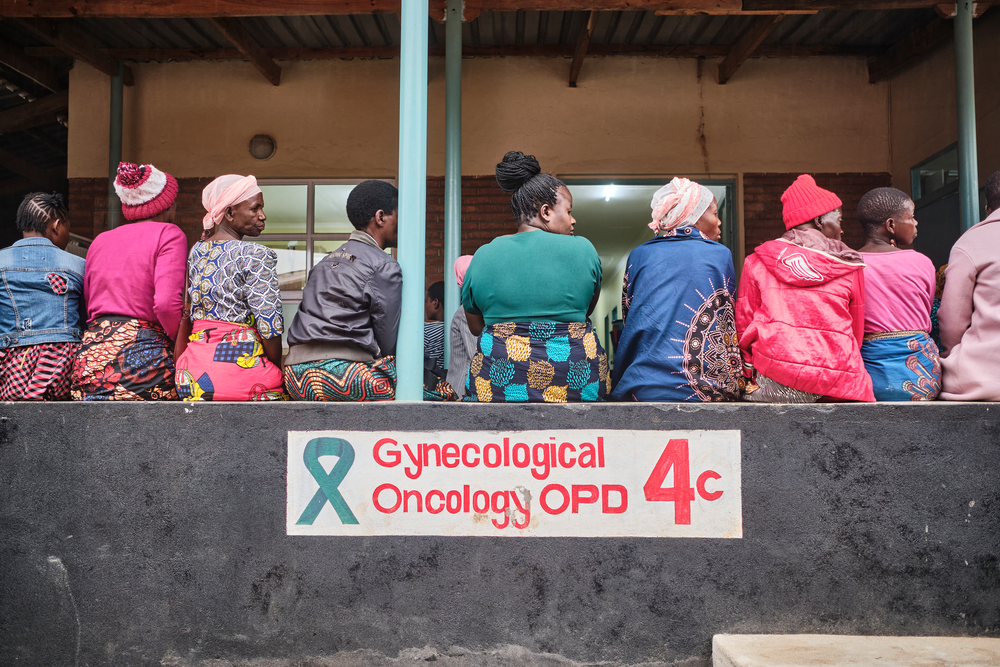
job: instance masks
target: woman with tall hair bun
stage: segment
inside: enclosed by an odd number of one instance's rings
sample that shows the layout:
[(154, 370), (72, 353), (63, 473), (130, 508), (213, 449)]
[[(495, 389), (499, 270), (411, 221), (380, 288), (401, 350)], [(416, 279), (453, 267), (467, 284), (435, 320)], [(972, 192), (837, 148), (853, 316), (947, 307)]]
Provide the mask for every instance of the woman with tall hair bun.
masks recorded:
[(234, 401), (285, 400), (281, 365), (283, 321), (275, 251), (256, 243), (242, 241), (245, 236), (258, 237), (265, 229), (264, 196), (254, 176), (224, 175), (215, 179), (203, 190), (202, 203), (207, 212), (203, 219), (204, 236), (190, 251), (188, 261), (188, 294), (191, 305), (191, 334), (179, 342), (177, 352), (177, 389), (183, 401)]
[(511, 210), (518, 227), (516, 234), (498, 238), (477, 250), (462, 283), (462, 302), (472, 334), (479, 336), (476, 353), (471, 360), (464, 400), (474, 402), (573, 402), (602, 400), (611, 389), (607, 357), (587, 320), (598, 300), (602, 277), (600, 259), (590, 241), (573, 235), (572, 196), (563, 182), (542, 172), (535, 157), (514, 151), (507, 153), (496, 169), (497, 182), (503, 191), (511, 194)]
[(121, 163), (113, 185), (122, 203), (123, 216), (129, 223), (99, 234), (88, 249), (84, 282), (88, 326), (83, 336), (81, 350), (74, 364), (71, 394), (74, 400), (176, 400), (173, 349), (183, 310), (184, 269), (187, 240), (182, 230), (174, 223), (178, 186), (175, 178), (151, 165)]
[(648, 224), (657, 236), (632, 251), (627, 261), (622, 296), (623, 331), (617, 350), (614, 379), (616, 400), (699, 402), (738, 400), (745, 384), (736, 332), (734, 306), (735, 275), (731, 252), (718, 242), (722, 233), (717, 200), (708, 188), (685, 178), (675, 178), (655, 193), (651, 203), (653, 221)]

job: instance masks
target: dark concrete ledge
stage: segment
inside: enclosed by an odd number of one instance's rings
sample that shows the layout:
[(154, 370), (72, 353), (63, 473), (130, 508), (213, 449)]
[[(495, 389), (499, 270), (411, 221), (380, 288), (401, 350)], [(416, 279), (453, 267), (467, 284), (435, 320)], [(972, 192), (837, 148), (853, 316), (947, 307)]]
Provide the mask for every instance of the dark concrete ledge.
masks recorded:
[[(470, 657), (453, 664), (534, 664), (542, 662), (705, 663), (715, 634), (786, 633), (995, 636), (1000, 629), (1000, 405), (947, 403), (801, 406), (634, 404), (496, 406), (423, 404), (49, 404), (0, 403), (0, 664), (46, 665), (279, 664), (314, 658), (321, 664), (354, 664), (365, 653), (408, 662), (413, 649), (429, 646), (452, 664), (448, 647), (464, 646)], [(289, 537), (285, 535), (286, 438), (288, 430), (519, 430), (552, 429), (739, 429), (742, 433), (743, 539)]]

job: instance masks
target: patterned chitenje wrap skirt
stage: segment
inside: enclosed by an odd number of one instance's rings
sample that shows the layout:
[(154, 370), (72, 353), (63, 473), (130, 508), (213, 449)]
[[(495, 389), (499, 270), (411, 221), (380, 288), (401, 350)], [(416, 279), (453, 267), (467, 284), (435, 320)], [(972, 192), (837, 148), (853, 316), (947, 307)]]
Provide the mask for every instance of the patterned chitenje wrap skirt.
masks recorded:
[(73, 400), (177, 400), (174, 382), (173, 342), (159, 324), (139, 319), (120, 316), (102, 316), (95, 319), (83, 334), (82, 345), (73, 367), (71, 393)]
[(901, 331), (866, 334), (860, 351), (866, 368), (871, 377), (876, 401), (914, 401), (935, 400), (941, 389), (941, 366), (938, 348), (932, 338), (925, 331)]
[(525, 402), (542, 403), (589, 402), (603, 400), (610, 391), (611, 382), (607, 357), (589, 323), (521, 322), (489, 324), (479, 338), (476, 354), (472, 357), (464, 401), (508, 403)]
[(186, 349), (177, 360), (177, 391), (183, 401), (255, 401), (288, 400), (283, 388), (281, 369), (265, 357), (260, 335), (254, 327), (245, 324), (210, 320), (195, 320), (192, 325), (192, 330)]
[[(292, 400), (332, 402), (388, 401), (395, 400), (396, 374), (395, 356), (387, 356), (371, 362), (360, 362), (331, 359), (284, 366), (285, 387)], [(458, 401), (457, 395), (449, 384), (425, 372), (423, 399), (429, 401)], [(428, 375), (432, 376), (432, 382), (428, 382)]]
[(60, 342), (0, 349), (0, 401), (35, 400), (56, 401), (69, 399), (73, 365), (81, 344), (77, 342)]

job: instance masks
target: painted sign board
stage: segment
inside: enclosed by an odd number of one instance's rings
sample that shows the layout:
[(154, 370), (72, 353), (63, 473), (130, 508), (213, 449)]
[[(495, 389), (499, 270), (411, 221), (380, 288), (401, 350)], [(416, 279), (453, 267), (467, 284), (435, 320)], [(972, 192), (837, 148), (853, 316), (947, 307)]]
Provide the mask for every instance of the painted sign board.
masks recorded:
[(287, 528), (288, 535), (344, 535), (660, 537), (742, 538), (741, 435), (737, 430), (654, 431), (589, 429), (498, 432), (378, 432), (336, 431), (288, 433)]

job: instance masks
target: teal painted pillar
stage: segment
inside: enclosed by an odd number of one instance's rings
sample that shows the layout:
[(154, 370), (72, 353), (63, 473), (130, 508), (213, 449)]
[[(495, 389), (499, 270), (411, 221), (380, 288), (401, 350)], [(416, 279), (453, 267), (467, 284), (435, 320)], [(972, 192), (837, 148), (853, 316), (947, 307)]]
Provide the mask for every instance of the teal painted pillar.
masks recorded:
[(973, 20), (974, 2), (963, 0), (956, 4), (956, 12), (954, 20), (957, 109), (959, 190), (961, 227), (963, 232), (979, 222), (979, 198), (974, 69), (973, 36)]
[(450, 335), (452, 318), (460, 303), (460, 293), (454, 272), (454, 265), (461, 252), (461, 110), (462, 24), (462, 0), (448, 0), (446, 14), (446, 108), (445, 216), (444, 229), (445, 334), (444, 362), (446, 367), (450, 367)]
[(118, 74), (110, 78), (110, 114), (109, 137), (109, 183), (108, 206), (108, 229), (113, 229), (121, 223), (122, 213), (120, 200), (115, 191), (114, 186), (118, 166), (122, 158), (123, 97), (124, 64), (122, 60), (118, 60)]
[(427, 89), (429, 0), (404, 0), (402, 4), (401, 23), (399, 142), (399, 201), (398, 258), (403, 276), (402, 310), (397, 343), (397, 380), (396, 399), (404, 401), (422, 401), (425, 252), (427, 130)]

